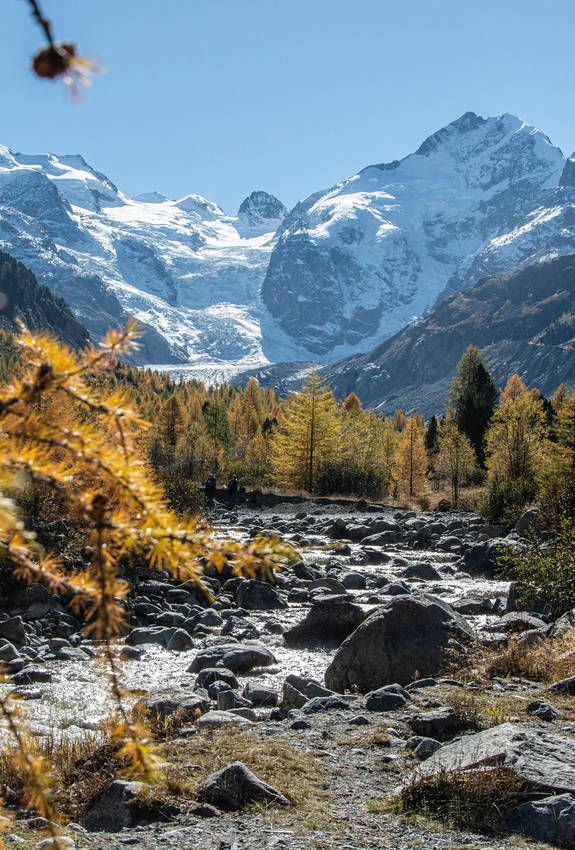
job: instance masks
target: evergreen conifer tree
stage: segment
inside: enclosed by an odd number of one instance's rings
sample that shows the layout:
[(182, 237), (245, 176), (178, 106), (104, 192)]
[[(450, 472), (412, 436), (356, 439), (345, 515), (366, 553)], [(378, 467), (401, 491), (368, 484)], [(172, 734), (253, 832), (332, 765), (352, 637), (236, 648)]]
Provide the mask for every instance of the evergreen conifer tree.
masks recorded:
[(498, 400), (497, 390), (478, 348), (471, 344), (458, 363), (457, 374), (452, 381), (448, 401), (448, 408), (458, 429), (468, 436), (475, 450), (479, 463), (483, 466), (485, 457), (483, 443), (486, 430)]

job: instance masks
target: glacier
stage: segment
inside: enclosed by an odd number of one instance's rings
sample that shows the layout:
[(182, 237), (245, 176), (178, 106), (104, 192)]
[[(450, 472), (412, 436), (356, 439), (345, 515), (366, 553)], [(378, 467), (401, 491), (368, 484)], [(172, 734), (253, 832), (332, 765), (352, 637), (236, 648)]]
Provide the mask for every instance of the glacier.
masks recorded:
[(140, 361), (204, 380), (223, 380), (241, 372), (284, 361), (329, 362), (367, 350), (425, 314), (439, 299), (487, 274), (495, 274), (575, 250), (575, 158), (567, 159), (543, 132), (508, 114), (488, 119), (469, 112), (425, 140), (415, 153), (392, 163), (372, 165), (325, 191), (316, 192), (288, 211), (278, 199), (261, 190), (250, 193), (234, 216), (227, 215), (218, 205), (193, 193), (172, 201), (157, 190), (130, 198), (80, 156), (25, 155), (0, 146), (0, 248), (28, 266), (39, 280), (63, 296), (94, 338), (132, 314), (148, 329)]

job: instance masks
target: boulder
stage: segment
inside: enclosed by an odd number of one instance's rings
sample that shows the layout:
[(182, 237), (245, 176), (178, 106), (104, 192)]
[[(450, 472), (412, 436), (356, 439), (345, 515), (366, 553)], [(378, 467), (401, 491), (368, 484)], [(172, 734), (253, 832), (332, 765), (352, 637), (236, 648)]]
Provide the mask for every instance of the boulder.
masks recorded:
[(276, 587), (269, 583), (255, 580), (247, 580), (238, 585), (235, 594), (236, 605), (251, 610), (266, 610), (281, 609), (287, 607), (287, 603)]
[(526, 802), (514, 808), (508, 815), (507, 823), (510, 828), (537, 841), (570, 850), (575, 850), (575, 798), (570, 794), (562, 794), (540, 800)]
[(210, 668), (209, 667), (201, 670), (198, 674), (194, 686), (196, 689), (201, 687), (205, 688), (217, 681), (225, 682), (231, 689), (239, 687), (238, 680), (232, 671), (225, 668)]
[(188, 668), (186, 672), (199, 672), (207, 667), (224, 667), (235, 673), (248, 673), (256, 667), (268, 666), (277, 662), (277, 660), (271, 651), (261, 644), (241, 645), (235, 643), (226, 643), (208, 647), (198, 652), (194, 659)]
[(201, 729), (208, 729), (219, 728), (227, 726), (244, 726), (249, 725), (250, 721), (246, 718), (234, 713), (229, 710), (211, 710), (198, 719), (198, 727)]
[(242, 762), (235, 762), (222, 769), (209, 775), (199, 786), (199, 798), (221, 808), (232, 810), (240, 810), (250, 803), (260, 802), (269, 804), (290, 805), (289, 800), (280, 792), (257, 777)]
[(391, 683), (408, 684), (417, 676), (428, 677), (436, 675), (445, 664), (447, 650), (463, 651), (466, 645), (475, 639), (474, 632), (464, 618), (442, 600), (422, 594), (396, 596), (366, 619), (340, 646), (325, 674), (326, 686), (335, 691), (342, 692), (356, 688), (365, 693)]
[(535, 700), (528, 705), (527, 708), (528, 713), (539, 718), (540, 719), (546, 721), (552, 721), (561, 716), (563, 714), (551, 704), (543, 700)]
[(311, 714), (323, 712), (331, 710), (339, 710), (347, 711), (352, 709), (353, 705), (340, 695), (335, 694), (330, 696), (318, 696), (311, 699), (302, 706), (301, 711), (305, 714)]
[(466, 771), (481, 767), (495, 766), (508, 768), (525, 783), (525, 796), (555, 793), (575, 793), (575, 769), (572, 756), (575, 746), (575, 736), (564, 731), (560, 734), (548, 731), (548, 727), (535, 727), (525, 724), (505, 723), (477, 733), (464, 736), (453, 742), (445, 745), (418, 768), (418, 775), (422, 777), (437, 775), (446, 770)]
[(143, 793), (145, 789), (144, 783), (115, 780), (101, 796), (89, 806), (83, 821), (85, 827), (90, 831), (107, 831), (114, 832), (133, 825), (132, 805)]
[(542, 531), (548, 525), (538, 509), (529, 509), (518, 519), (515, 525), (515, 530), (520, 536), (524, 536), (531, 531), (535, 532)]
[(329, 696), (334, 692), (326, 688), (314, 679), (299, 676), (295, 674), (289, 674), (283, 684), (283, 690), (282, 707), (285, 711), (300, 708), (309, 700), (317, 696)]
[(366, 705), (366, 710), (371, 711), (384, 712), (393, 710), (405, 706), (409, 698), (408, 694), (399, 686), (390, 685), (371, 692), (367, 694)]
[(403, 576), (407, 579), (434, 580), (441, 580), (441, 575), (435, 567), (430, 562), (418, 562), (408, 565), (403, 572)]
[(250, 701), (252, 705), (260, 707), (273, 707), (277, 706), (279, 701), (277, 693), (273, 689), (257, 685), (258, 684), (248, 683), (245, 687), (242, 693), (245, 698)]
[(433, 738), (441, 740), (450, 737), (456, 732), (460, 731), (468, 725), (467, 721), (456, 710), (451, 707), (441, 707), (415, 715), (408, 720), (409, 724), (415, 733), (421, 736)]
[(285, 631), (283, 635), (285, 643), (289, 646), (317, 645), (330, 646), (339, 646), (365, 620), (367, 616), (360, 606), (339, 597), (327, 597), (315, 602), (302, 621), (292, 628)]
[(22, 645), (26, 643), (26, 633), (23, 621), (20, 616), (15, 616), (0, 622), (0, 638), (4, 638), (10, 642)]
[(174, 629), (172, 634), (169, 638), (166, 645), (168, 650), (180, 652), (189, 651), (193, 646), (193, 641), (189, 634), (183, 629), (177, 628)]
[(182, 690), (176, 687), (168, 687), (151, 691), (137, 701), (136, 708), (143, 709), (153, 718), (162, 721), (177, 712), (181, 712), (182, 721), (192, 721), (209, 709), (209, 703), (207, 699), (196, 693)]

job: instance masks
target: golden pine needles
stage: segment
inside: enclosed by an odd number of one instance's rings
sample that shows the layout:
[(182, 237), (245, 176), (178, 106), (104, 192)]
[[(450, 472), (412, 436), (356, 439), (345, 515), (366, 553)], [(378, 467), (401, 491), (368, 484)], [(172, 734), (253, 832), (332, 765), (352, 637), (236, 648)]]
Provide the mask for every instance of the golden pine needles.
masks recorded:
[[(134, 720), (125, 705), (121, 678), (112, 643), (125, 627), (123, 603), (130, 585), (118, 575), (118, 561), (126, 554), (146, 559), (150, 566), (165, 570), (178, 580), (202, 583), (201, 563), (219, 569), (228, 564), (236, 574), (270, 576), (279, 564), (293, 556), (290, 549), (275, 539), (256, 538), (247, 544), (218, 539), (202, 518), (195, 515), (180, 517), (168, 507), (163, 491), (153, 479), (137, 448), (137, 434), (146, 426), (123, 393), (95, 390), (89, 379), (136, 345), (139, 334), (134, 320), (123, 331), (111, 330), (99, 349), (91, 347), (78, 354), (44, 333), (32, 333), (22, 326), (18, 341), (28, 366), (23, 375), (0, 390), (0, 549), (13, 563), (16, 574), (29, 582), (41, 582), (56, 593), (65, 593), (73, 610), (86, 620), (86, 633), (100, 644), (108, 667), (117, 720), (113, 735), (119, 746), (119, 756), (127, 761), (129, 773), (151, 782), (155, 764), (149, 732), (140, 720)], [(57, 555), (41, 553), (33, 533), (24, 529), (13, 503), (1, 493), (24, 477), (34, 484), (53, 487), (65, 500), (68, 514), (81, 527), (89, 530), (91, 559), (85, 570), (69, 573)], [(30, 755), (26, 735), (9, 700), (0, 700), (0, 712), (4, 715), (22, 753), (22, 765), (34, 807), (49, 817), (50, 807), (45, 766)]]

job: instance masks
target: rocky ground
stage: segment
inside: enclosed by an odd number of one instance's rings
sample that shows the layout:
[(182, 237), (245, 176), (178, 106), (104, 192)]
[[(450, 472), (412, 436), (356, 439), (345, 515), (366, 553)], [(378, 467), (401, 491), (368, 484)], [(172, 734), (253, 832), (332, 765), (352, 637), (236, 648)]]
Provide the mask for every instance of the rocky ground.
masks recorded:
[[(518, 612), (514, 593), (494, 573), (496, 551), (503, 541), (518, 546), (532, 517), (525, 517), (515, 529), (487, 525), (475, 515), (452, 512), (419, 514), (363, 503), (261, 497), (238, 505), (217, 504), (213, 518), (220, 531), (242, 539), (274, 531), (292, 543), (302, 557), (275, 585), (220, 576), (208, 579), (216, 601), (210, 606), (192, 586), (177, 584), (158, 573), (135, 580), (129, 606), (132, 629), (119, 650), (125, 661), (125, 680), (161, 732), (162, 782), (153, 792), (103, 773), (97, 790), (62, 832), (76, 848), (183, 848), (187, 850), (299, 850), (305, 848), (497, 848), (525, 846), (526, 834), (556, 846), (575, 847), (575, 769), (571, 764), (575, 733), (569, 642), (574, 618), (568, 615), (555, 624), (539, 613)], [(0, 655), (11, 671), (14, 688), (24, 696), (35, 733), (45, 736), (49, 722), (69, 734), (96, 727), (106, 706), (103, 672), (90, 660), (96, 649), (81, 635), (80, 624), (42, 589), (14, 591), (0, 623)], [(511, 643), (518, 650), (549, 646), (549, 670), (557, 670), (558, 685), (546, 678), (487, 674), (485, 661)], [(460, 793), (442, 780), (453, 768), (488, 781), (481, 794), (490, 818), (478, 821), (467, 777), (459, 811), (444, 800)], [(46, 840), (41, 821), (22, 815), (6, 838), (6, 846), (36, 847)], [(427, 795), (406, 794), (420, 802), (415, 813), (403, 811), (398, 803), (400, 788), (416, 789), (415, 778), (428, 777)], [(564, 641), (565, 658), (557, 665), (557, 641)], [(472, 769), (480, 763), (491, 769), (478, 773)], [(64, 525), (50, 531), (66, 536)]]

